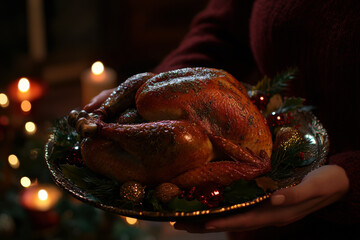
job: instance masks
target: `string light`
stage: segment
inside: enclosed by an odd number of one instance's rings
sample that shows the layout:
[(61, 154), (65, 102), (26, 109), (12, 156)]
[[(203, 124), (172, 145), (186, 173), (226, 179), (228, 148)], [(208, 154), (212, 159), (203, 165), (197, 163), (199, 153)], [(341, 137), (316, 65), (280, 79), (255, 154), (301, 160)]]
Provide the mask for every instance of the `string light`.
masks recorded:
[(19, 168), (20, 164), (20, 163), (16, 155), (12, 154), (8, 156), (8, 161), (10, 165), (13, 169), (15, 169)]
[(104, 66), (102, 62), (98, 61), (94, 63), (93, 62), (91, 69), (91, 70), (93, 74), (98, 75), (102, 74), (104, 71)]
[(29, 91), (30, 87), (30, 83), (28, 79), (26, 78), (21, 78), (18, 83), (18, 87), (19, 91), (24, 93)]
[(25, 188), (29, 187), (31, 184), (31, 180), (27, 177), (25, 176), (20, 179), (20, 184)]

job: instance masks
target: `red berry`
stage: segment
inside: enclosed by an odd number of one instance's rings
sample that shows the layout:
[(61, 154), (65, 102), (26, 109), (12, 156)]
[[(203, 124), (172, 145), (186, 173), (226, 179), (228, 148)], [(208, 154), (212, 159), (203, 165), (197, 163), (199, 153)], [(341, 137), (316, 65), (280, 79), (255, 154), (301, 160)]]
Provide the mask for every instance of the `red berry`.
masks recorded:
[(269, 101), (269, 99), (268, 95), (264, 94), (265, 93), (258, 92), (258, 93), (251, 97), (251, 100), (255, 106), (257, 106), (259, 110), (266, 110), (267, 105)]
[(208, 182), (208, 183), (198, 186), (195, 193), (197, 199), (205, 205), (206, 205), (211, 208), (219, 206), (223, 199), (223, 186), (220, 184), (213, 182)]
[(66, 163), (80, 167), (84, 165), (82, 158), (81, 153), (80, 145), (79, 144), (75, 144), (69, 152), (67, 156), (66, 157)]

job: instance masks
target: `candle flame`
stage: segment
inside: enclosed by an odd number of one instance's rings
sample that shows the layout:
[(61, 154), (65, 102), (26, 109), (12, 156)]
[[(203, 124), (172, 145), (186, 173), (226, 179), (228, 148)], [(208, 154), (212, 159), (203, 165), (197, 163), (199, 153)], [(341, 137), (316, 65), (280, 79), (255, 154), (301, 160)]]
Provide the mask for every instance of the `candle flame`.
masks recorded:
[(96, 61), (98, 62), (93, 63), (91, 69), (92, 73), (96, 75), (99, 75), (103, 73), (104, 71), (104, 66), (102, 62), (100, 61)]
[(21, 78), (18, 83), (18, 87), (19, 91), (24, 93), (29, 91), (30, 87), (30, 83), (28, 79), (26, 78)]
[(42, 201), (44, 201), (48, 199), (48, 194), (46, 190), (44, 189), (40, 189), (38, 192), (38, 198)]
[(25, 176), (20, 179), (20, 184), (24, 187), (26, 188), (30, 186), (31, 184), (31, 180), (27, 177)]

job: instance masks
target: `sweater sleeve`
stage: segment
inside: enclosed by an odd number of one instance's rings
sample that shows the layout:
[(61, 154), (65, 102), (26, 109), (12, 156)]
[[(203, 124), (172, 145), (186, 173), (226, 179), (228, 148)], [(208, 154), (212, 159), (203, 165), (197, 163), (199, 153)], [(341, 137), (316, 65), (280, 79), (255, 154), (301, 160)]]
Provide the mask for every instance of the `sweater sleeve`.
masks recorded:
[(358, 175), (360, 171), (360, 151), (352, 151), (350, 152), (346, 152), (333, 155), (329, 159), (329, 164), (333, 164), (337, 165), (341, 167), (345, 170), (350, 182), (349, 192), (339, 201), (323, 209), (319, 212), (320, 217), (324, 217), (332, 222), (336, 222), (340, 224), (352, 224), (360, 222), (360, 179)]
[(155, 73), (167, 71), (185, 67), (211, 67), (224, 69), (239, 78), (249, 73), (254, 68), (254, 63), (249, 42), (249, 22), (253, 0), (238, 1), (234, 0), (211, 0), (206, 8), (195, 17), (191, 25), (190, 30), (178, 47), (167, 56), (154, 70)]
[[(241, 80), (253, 71), (255, 65), (249, 43), (249, 21), (253, 5), (253, 0), (247, 0), (239, 1), (235, 0), (211, 0), (206, 8), (195, 17), (191, 25), (190, 30), (178, 47), (167, 56), (154, 70), (155, 73), (162, 72), (185, 67), (211, 67), (224, 69), (234, 75), (237, 79)], [(329, 159), (329, 164), (335, 164), (344, 168), (350, 181), (350, 190), (343, 199), (319, 211), (317, 215), (335, 223), (352, 223), (360, 221), (360, 179), (357, 174), (360, 172), (360, 151), (353, 151), (332, 155)]]

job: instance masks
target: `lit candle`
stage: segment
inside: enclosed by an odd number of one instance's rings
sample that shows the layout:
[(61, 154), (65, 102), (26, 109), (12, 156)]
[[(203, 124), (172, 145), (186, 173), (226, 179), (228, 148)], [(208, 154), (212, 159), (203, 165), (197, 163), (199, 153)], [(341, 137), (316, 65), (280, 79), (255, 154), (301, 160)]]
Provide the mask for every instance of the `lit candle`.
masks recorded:
[(91, 99), (97, 95), (102, 91), (108, 89), (116, 87), (116, 73), (112, 68), (105, 67), (99, 60), (92, 65), (91, 69), (87, 69), (81, 76), (82, 99), (83, 106), (89, 103)]
[(25, 180), (22, 178), (24, 190), (20, 193), (20, 203), (28, 213), (32, 222), (36, 228), (48, 228), (53, 226), (59, 222), (59, 218), (58, 214), (54, 210), (54, 208), (60, 199), (62, 194), (58, 188), (52, 185), (34, 185), (28, 186), (28, 179), (25, 178)]
[[(25, 189), (22, 193), (21, 198), (21, 203), (26, 209), (38, 211), (47, 211), (51, 209), (56, 205), (59, 200), (61, 196), (61, 192), (58, 189), (58, 188), (52, 185), (42, 185), (38, 184), (40, 185), (31, 186), (26, 188)], [(24, 186), (25, 187), (28, 185)]]
[(27, 0), (27, 13), (28, 33), (29, 53), (33, 60), (40, 62), (44, 60), (46, 56), (46, 37), (45, 22), (44, 5), (43, 0)]
[(22, 102), (25, 100), (29, 101), (33, 101), (39, 98), (43, 95), (43, 88), (39, 83), (35, 81), (31, 81), (27, 78), (23, 77), (24, 78), (21, 78), (17, 81), (13, 82), (10, 86), (9, 93), (11, 98), (16, 101), (18, 102)]

